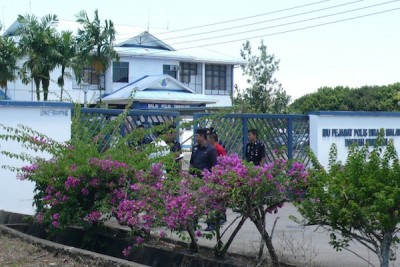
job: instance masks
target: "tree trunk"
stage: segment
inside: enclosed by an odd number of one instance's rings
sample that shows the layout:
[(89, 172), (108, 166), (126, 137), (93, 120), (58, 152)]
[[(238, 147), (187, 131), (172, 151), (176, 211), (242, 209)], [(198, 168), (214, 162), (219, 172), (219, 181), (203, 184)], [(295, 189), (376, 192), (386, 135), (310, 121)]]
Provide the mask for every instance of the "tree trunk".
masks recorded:
[(256, 218), (251, 218), (251, 219), (257, 228), (261, 235), (266, 245), (271, 258), (272, 264), (273, 267), (278, 267), (280, 266), (277, 253), (276, 252), (273, 246), (272, 241), (269, 235), (266, 231), (264, 226), (262, 224), (261, 220), (259, 220)]
[(220, 254), (222, 258), (226, 255), (227, 251), (234, 239), (237, 234), (244, 224), (247, 219), (247, 216), (242, 216), (241, 220), (229, 238), (227, 242), (224, 246), (220, 253)]
[[(261, 261), (262, 259), (262, 257), (264, 253), (264, 245), (265, 243), (262, 237), (261, 236), (260, 245), (258, 256), (258, 261)], [(261, 218), (264, 229), (265, 229), (266, 219), (266, 215), (263, 211), (261, 215), (262, 216)]]
[(187, 231), (190, 237), (191, 241), (191, 242), (189, 246), (191, 250), (193, 250), (197, 252), (199, 251), (199, 247), (197, 241), (193, 228), (191, 226), (187, 226)]
[(37, 102), (38, 101), (40, 101), (40, 83), (41, 79), (39, 77), (35, 77), (33, 78), (34, 80), (36, 91)]
[(381, 243), (381, 252), (380, 259), (381, 267), (389, 267), (390, 257), (390, 251), (392, 240), (392, 234), (390, 233), (385, 233), (383, 237), (383, 239)]
[(42, 83), (44, 96), (43, 98), (45, 102), (46, 101), (48, 100), (49, 85), (50, 83), (50, 77), (49, 73), (46, 73), (44, 76), (43, 80), (42, 78)]

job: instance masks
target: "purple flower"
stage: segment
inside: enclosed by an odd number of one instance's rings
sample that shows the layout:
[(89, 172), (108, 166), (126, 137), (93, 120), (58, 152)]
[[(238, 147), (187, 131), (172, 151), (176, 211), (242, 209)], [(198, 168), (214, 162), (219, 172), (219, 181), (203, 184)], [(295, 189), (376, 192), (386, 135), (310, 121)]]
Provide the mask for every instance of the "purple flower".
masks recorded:
[(128, 257), (131, 252), (132, 247), (130, 246), (129, 246), (123, 250), (122, 253), (124, 257)]
[(202, 235), (202, 234), (198, 229), (195, 233), (196, 237), (201, 237)]
[(140, 236), (137, 236), (135, 239), (135, 243), (139, 245), (143, 243), (144, 242), (144, 238)]
[(87, 188), (83, 188), (81, 191), (82, 195), (85, 196), (89, 195), (89, 190)]
[(59, 222), (57, 221), (53, 221), (52, 224), (54, 228), (59, 228)]
[(101, 182), (102, 181), (98, 178), (93, 178), (90, 182), (89, 184), (95, 188), (98, 188), (100, 186)]
[(98, 211), (93, 211), (89, 213), (85, 218), (85, 220), (86, 220), (91, 224), (98, 222), (101, 216), (101, 213)]
[(36, 219), (38, 223), (42, 223), (44, 218), (44, 216), (42, 212), (40, 212), (36, 215)]
[(58, 221), (59, 217), (59, 213), (55, 213), (55, 215), (54, 213), (52, 217), (54, 221)]
[(164, 232), (162, 229), (162, 232), (161, 230), (159, 234), (161, 238), (165, 238), (166, 236), (165, 230)]
[(72, 164), (70, 168), (71, 171), (74, 172), (75, 172), (77, 168), (76, 164)]
[(76, 178), (72, 176), (68, 176), (67, 181), (65, 183), (65, 189), (68, 190), (70, 188), (74, 188), (80, 184), (80, 179)]

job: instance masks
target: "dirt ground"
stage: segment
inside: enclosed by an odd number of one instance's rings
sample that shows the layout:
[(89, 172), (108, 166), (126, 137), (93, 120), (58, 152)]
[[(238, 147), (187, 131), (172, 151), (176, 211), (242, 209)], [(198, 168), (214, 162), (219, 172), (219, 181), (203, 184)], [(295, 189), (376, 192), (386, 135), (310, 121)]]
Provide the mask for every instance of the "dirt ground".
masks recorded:
[(4, 235), (0, 233), (0, 266), (19, 267), (21, 266), (26, 267), (57, 266), (65, 266), (69, 267), (74, 266), (96, 266), (97, 264), (87, 259), (74, 259), (66, 255), (56, 255), (49, 252), (34, 245), (28, 243), (17, 238), (9, 237)]

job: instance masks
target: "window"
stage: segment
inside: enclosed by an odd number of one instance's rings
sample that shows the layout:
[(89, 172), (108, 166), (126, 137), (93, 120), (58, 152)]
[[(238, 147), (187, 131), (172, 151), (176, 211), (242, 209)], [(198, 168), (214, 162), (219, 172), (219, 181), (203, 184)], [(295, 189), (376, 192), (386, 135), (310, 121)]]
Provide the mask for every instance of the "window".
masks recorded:
[(227, 82), (227, 69), (225, 65), (207, 65), (205, 66), (206, 72), (205, 76), (206, 84), (206, 94), (221, 95), (225, 95), (229, 94), (227, 87), (226, 80)]
[(184, 83), (190, 83), (191, 81), (191, 75), (197, 75), (197, 64), (195, 63), (180, 63), (180, 81)]
[(113, 62), (113, 82), (128, 83), (129, 81), (129, 62)]
[(165, 74), (169, 75), (174, 78), (176, 79), (177, 77), (177, 71), (178, 67), (174, 65), (163, 65), (163, 74)]
[(83, 80), (84, 82), (89, 84), (98, 85), (100, 81), (99, 76), (94, 70), (93, 68), (89, 67), (85, 67), (83, 71), (83, 76), (82, 74)]

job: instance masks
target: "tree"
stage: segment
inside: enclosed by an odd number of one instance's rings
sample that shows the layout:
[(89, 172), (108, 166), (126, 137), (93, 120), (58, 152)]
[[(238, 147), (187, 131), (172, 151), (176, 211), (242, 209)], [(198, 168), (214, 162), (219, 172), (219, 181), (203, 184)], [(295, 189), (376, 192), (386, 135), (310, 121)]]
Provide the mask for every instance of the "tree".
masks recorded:
[(361, 148), (354, 146), (349, 149), (348, 158), (345, 165), (337, 161), (337, 151), (335, 146), (331, 147), (329, 170), (322, 168), (314, 155), (311, 155), (314, 168), (309, 171), (309, 186), (307, 198), (299, 204), (299, 211), (305, 219), (304, 223), (322, 226), (330, 231), (330, 244), (338, 250), (347, 249), (350, 241), (357, 241), (377, 255), (382, 267), (388, 267), (392, 252), (399, 241), (398, 234), (400, 227), (400, 164), (393, 141), (390, 140), (385, 150), (381, 146), (384, 141), (383, 129), (380, 134), (372, 150), (367, 145)]
[(5, 89), (5, 99), (7, 99), (7, 85), (8, 81), (14, 81), (16, 78), (16, 74), (18, 70), (17, 61), (19, 51), (15, 43), (11, 38), (5, 37), (0, 36), (0, 87)]
[(36, 16), (30, 15), (23, 16), (19, 14), (18, 21), (22, 26), (19, 31), (20, 38), (19, 45), (23, 56), (27, 57), (27, 59), (22, 66), (23, 72), (29, 71), (31, 79), (33, 79), (35, 84), (37, 100), (40, 100), (40, 83), (42, 84), (43, 90), (43, 100), (47, 102), (48, 96), (48, 92), (50, 81), (50, 72), (56, 67), (59, 56), (56, 44), (56, 32), (54, 26), (58, 21), (57, 16), (48, 14), (39, 20)]
[(396, 111), (400, 110), (400, 83), (383, 86), (365, 86), (358, 88), (353, 88), (338, 86), (333, 88), (329, 87), (323, 87), (318, 89), (317, 92), (305, 95), (294, 101), (289, 107), (289, 111), (292, 113), (298, 113), (305, 114), (311, 111)]
[(57, 83), (61, 90), (60, 95), (60, 101), (64, 100), (63, 99), (63, 95), (65, 80), (65, 78), (70, 78), (71, 74), (65, 70), (73, 68), (73, 69), (75, 65), (76, 55), (76, 44), (75, 39), (71, 31), (64, 31), (59, 35), (57, 35), (57, 50), (59, 54), (59, 58), (58, 58), (57, 62), (61, 69), (61, 75), (57, 78)]
[(268, 54), (266, 46), (262, 40), (259, 48), (258, 46), (259, 55), (254, 55), (249, 41), (247, 41), (241, 50), (241, 57), (249, 62), (241, 67), (244, 75), (250, 77), (246, 80), (250, 86), (242, 91), (236, 85), (235, 88), (236, 96), (232, 96), (233, 105), (238, 108), (241, 112), (262, 113), (281, 113), (285, 112), (290, 99), (286, 92), (274, 77), (275, 72), (278, 70), (279, 60), (276, 60), (274, 55)]
[[(111, 64), (113, 60), (117, 60), (120, 58), (114, 48), (116, 30), (115, 30), (113, 22), (110, 20), (105, 20), (103, 25), (100, 21), (97, 8), (94, 13), (94, 19), (91, 21), (85, 11), (81, 11), (76, 15), (78, 23), (82, 24), (83, 29), (78, 29), (78, 35), (77, 39), (78, 47), (78, 55), (81, 61), (77, 67), (75, 72), (79, 83), (82, 79), (82, 74), (84, 67), (89, 66), (93, 68), (97, 75), (103, 74)], [(101, 88), (100, 84), (101, 80), (99, 78), (99, 82), (100, 98), (101, 96)]]

